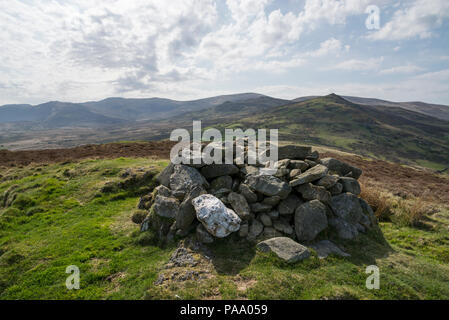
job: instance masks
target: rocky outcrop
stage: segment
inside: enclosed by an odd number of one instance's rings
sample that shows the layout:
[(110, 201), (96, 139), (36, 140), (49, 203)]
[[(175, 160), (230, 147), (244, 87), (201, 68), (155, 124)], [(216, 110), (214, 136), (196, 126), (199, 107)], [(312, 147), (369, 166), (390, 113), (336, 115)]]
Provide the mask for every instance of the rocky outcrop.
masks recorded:
[[(377, 223), (373, 211), (365, 201), (360, 198), (360, 186), (357, 180), (362, 170), (332, 158), (319, 159), (319, 154), (309, 147), (293, 146), (284, 146), (279, 148), (279, 161), (272, 175), (265, 174), (263, 164), (251, 165), (238, 163), (232, 164), (217, 164), (196, 166), (184, 165), (170, 165), (156, 177), (160, 184), (152, 193), (141, 198), (139, 205), (140, 209), (149, 211), (148, 216), (142, 221), (141, 230), (156, 229), (157, 234), (171, 239), (168, 235), (186, 236), (190, 233), (195, 233), (198, 240), (205, 243), (212, 243), (214, 239), (232, 236), (252, 242), (274, 238), (278, 239), (259, 245), (275, 252), (281, 250), (278, 244), (285, 245), (290, 248), (301, 246), (296, 241), (313, 248), (325, 255), (329, 252), (344, 255), (334, 247), (332, 242), (322, 242), (326, 240), (336, 241), (353, 239), (373, 227)], [(298, 259), (294, 254), (288, 255), (287, 261)], [(132, 218), (136, 222), (143, 220), (141, 216)], [(303, 258), (306, 254), (298, 249), (297, 253)]]

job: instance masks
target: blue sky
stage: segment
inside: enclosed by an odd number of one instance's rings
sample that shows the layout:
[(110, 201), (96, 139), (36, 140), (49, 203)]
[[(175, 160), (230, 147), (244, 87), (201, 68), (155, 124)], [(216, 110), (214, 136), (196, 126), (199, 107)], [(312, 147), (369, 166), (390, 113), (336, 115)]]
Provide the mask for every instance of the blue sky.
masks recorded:
[[(164, 97), (181, 100), (186, 100), (239, 92), (256, 92), (282, 98), (294, 98), (307, 95), (322, 95), (334, 92), (339, 94), (378, 98), (397, 101), (420, 101), (449, 104), (449, 0), (282, 0), (219, 0), (175, 0), (171, 1), (125, 0), (102, 1), (98, 0), (1, 0), (0, 5), (0, 104), (27, 103), (36, 104), (52, 100), (79, 102), (115, 96), (132, 97)], [(368, 15), (365, 11), (369, 5), (378, 6), (380, 14), (380, 30), (368, 30), (365, 24)]]

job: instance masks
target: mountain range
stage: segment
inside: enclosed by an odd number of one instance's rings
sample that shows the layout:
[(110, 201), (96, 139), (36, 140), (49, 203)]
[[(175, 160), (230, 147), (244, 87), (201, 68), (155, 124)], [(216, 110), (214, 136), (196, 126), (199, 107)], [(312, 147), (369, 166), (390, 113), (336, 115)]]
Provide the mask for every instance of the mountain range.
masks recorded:
[(150, 140), (167, 139), (174, 128), (191, 128), (193, 120), (202, 120), (204, 128), (211, 126), (222, 129), (227, 128), (278, 128), (281, 140), (305, 144), (322, 145), (373, 157), (439, 169), (449, 168), (449, 106), (428, 104), (420, 102), (393, 102), (375, 99), (339, 96), (335, 94), (321, 97), (311, 96), (289, 100), (279, 99), (255, 93), (244, 93), (183, 102), (161, 98), (137, 99), (111, 98), (96, 102), (77, 103), (51, 102), (35, 106), (27, 105), (9, 105), (0, 107), (0, 147), (11, 149), (26, 149), (66, 147), (83, 144), (130, 140)]
[[(272, 107), (318, 98), (318, 96), (308, 96), (291, 100), (279, 99), (255, 93), (242, 93), (244, 94), (225, 95), (190, 101), (179, 101), (161, 98), (136, 99), (114, 98), (109, 98), (99, 101), (80, 103), (72, 103), (53, 101), (33, 106), (28, 104), (8, 105), (0, 106), (0, 123), (16, 123), (25, 122), (29, 125), (34, 123), (41, 128), (87, 127), (118, 124), (130, 121), (155, 120), (165, 119), (189, 112), (195, 112), (200, 110), (211, 109), (211, 113), (222, 108), (229, 112), (240, 111), (242, 107), (250, 111), (255, 111), (259, 108)], [(346, 100), (361, 105), (395, 107), (428, 115), (440, 119), (449, 121), (449, 106), (416, 102), (394, 102), (377, 99), (346, 96), (341, 96)]]

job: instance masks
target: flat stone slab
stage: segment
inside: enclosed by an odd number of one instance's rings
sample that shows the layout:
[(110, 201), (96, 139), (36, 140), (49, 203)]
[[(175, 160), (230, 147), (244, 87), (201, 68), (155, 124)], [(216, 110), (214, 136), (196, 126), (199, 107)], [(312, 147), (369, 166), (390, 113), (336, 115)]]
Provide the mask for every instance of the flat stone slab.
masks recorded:
[(277, 237), (267, 240), (263, 241), (257, 244), (258, 249), (263, 252), (273, 252), (281, 259), (289, 263), (294, 263), (306, 259), (310, 257), (310, 252), (307, 247), (304, 246), (287, 237)]
[(323, 259), (327, 257), (332, 254), (339, 256), (345, 257), (349, 257), (351, 255), (341, 250), (337, 245), (332, 242), (328, 240), (323, 240), (309, 246), (317, 252), (319, 259)]

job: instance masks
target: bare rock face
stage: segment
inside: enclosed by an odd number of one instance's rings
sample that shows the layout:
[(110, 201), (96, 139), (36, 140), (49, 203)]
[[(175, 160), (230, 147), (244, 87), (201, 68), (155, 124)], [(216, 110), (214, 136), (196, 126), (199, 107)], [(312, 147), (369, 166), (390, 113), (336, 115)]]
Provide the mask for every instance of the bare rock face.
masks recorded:
[(231, 192), (228, 196), (228, 200), (232, 207), (239, 217), (243, 220), (245, 220), (249, 219), (250, 215), (250, 208), (245, 197), (240, 194), (233, 192)]
[(208, 189), (209, 185), (205, 178), (200, 174), (198, 170), (192, 167), (187, 166), (183, 165), (175, 165), (172, 175), (170, 177), (170, 188), (175, 196), (179, 199), (183, 200), (184, 196), (189, 192), (192, 187), (197, 186), (202, 186)]
[(206, 166), (201, 169), (201, 174), (207, 179), (219, 177), (221, 176), (232, 175), (239, 173), (239, 168), (236, 166), (232, 164), (212, 164)]
[(289, 263), (294, 263), (306, 259), (310, 257), (310, 253), (308, 249), (304, 246), (287, 237), (277, 237), (267, 240), (263, 241), (257, 244), (258, 249), (263, 252), (269, 252), (271, 251), (277, 255), (281, 259)]
[(161, 217), (168, 218), (175, 218), (179, 210), (179, 201), (176, 199), (157, 195), (155, 199), (155, 202), (153, 208), (154, 212)]
[(325, 176), (318, 180), (316, 183), (317, 186), (321, 186), (327, 189), (329, 189), (336, 185), (339, 179), (340, 178), (336, 175), (325, 175)]
[(306, 201), (313, 200), (319, 200), (324, 203), (327, 204), (330, 202), (331, 198), (331, 193), (324, 188), (310, 183), (309, 183), (298, 186), (296, 189), (301, 195), (303, 199), (308, 200)]
[(196, 234), (197, 240), (201, 242), (202, 243), (209, 244), (214, 242), (214, 239), (212, 235), (206, 230), (202, 224), (198, 224), (197, 228), (196, 229)]
[(358, 195), (361, 193), (361, 190), (359, 182), (355, 179), (350, 177), (343, 177), (339, 179), (339, 183), (341, 183), (343, 187), (343, 192), (348, 192), (353, 194)]
[(295, 178), (294, 180), (290, 181), (290, 186), (293, 187), (303, 184), (304, 184), (318, 180), (325, 176), (328, 172), (330, 170), (326, 167), (322, 165), (316, 165)]
[(205, 194), (193, 199), (192, 202), (196, 212), (197, 218), (203, 225), (208, 232), (214, 236), (219, 238), (223, 238), (234, 232), (238, 231), (242, 220), (239, 217), (233, 210), (229, 209), (217, 198), (209, 194)]
[(278, 210), (280, 215), (286, 215), (293, 214), (298, 206), (302, 204), (303, 202), (299, 197), (294, 194), (290, 194), (285, 200), (282, 200), (278, 206)]
[(268, 175), (249, 175), (247, 178), (245, 183), (254, 190), (266, 196), (270, 197), (274, 196), (278, 196), (283, 199), (285, 199), (291, 191), (290, 186), (285, 182), (276, 177)]
[(263, 224), (259, 221), (254, 219), (251, 223), (249, 229), (248, 240), (252, 241), (254, 240), (262, 233), (264, 228)]
[[(226, 164), (170, 165), (157, 176), (157, 180), (160, 184), (152, 193), (142, 196), (137, 207), (142, 210), (141, 216), (135, 215), (132, 220), (140, 224), (142, 233), (151, 228), (162, 240), (169, 241), (176, 235), (183, 237), (194, 234), (201, 243), (212, 243), (216, 237), (222, 238), (238, 231), (239, 238), (251, 241), (282, 237), (286, 236), (297, 241), (312, 244), (323, 256), (332, 253), (343, 255), (333, 243), (327, 240), (313, 244), (319, 234), (333, 240), (352, 239), (376, 225), (377, 221), (372, 209), (360, 196), (360, 186), (357, 180), (361, 173), (360, 169), (333, 158), (320, 159), (318, 152), (313, 152), (309, 146), (280, 146), (277, 172), (269, 172), (265, 170), (270, 163), (259, 163), (255, 165), (240, 164), (235, 157), (234, 164)], [(283, 239), (278, 242), (287, 245)]]
[(232, 188), (233, 182), (232, 177), (228, 176), (222, 176), (213, 180), (210, 184), (211, 191), (212, 190), (228, 189), (231, 190)]
[(174, 166), (171, 162), (156, 178), (157, 181), (162, 185), (166, 187), (169, 187), (170, 185), (170, 176), (173, 174), (174, 170)]
[(348, 176), (357, 179), (361, 176), (362, 172), (362, 170), (358, 168), (336, 159), (332, 158), (324, 158), (326, 159), (321, 159), (321, 164), (329, 168), (330, 171), (336, 173), (340, 176)]
[(325, 205), (321, 202), (317, 200), (313, 200), (305, 203), (297, 208), (295, 214), (295, 229), (297, 237), (299, 241), (310, 241), (314, 240), (317, 235), (322, 231), (328, 227), (328, 222), (326, 213), (327, 209)]
[(339, 238), (346, 239), (354, 239), (360, 232), (364, 232), (367, 228), (372, 227), (375, 220), (373, 217), (372, 209), (367, 205), (365, 201), (361, 200), (355, 195), (351, 193), (342, 193), (342, 194), (332, 197), (331, 208), (335, 217), (331, 219), (330, 224), (336, 232)]
[(246, 199), (248, 203), (253, 203), (257, 202), (258, 199), (257, 194), (252, 191), (248, 185), (242, 183), (239, 187), (239, 191)]
[(197, 197), (201, 195), (206, 193), (205, 189), (201, 186), (194, 186), (186, 195), (184, 201), (180, 205), (179, 210), (176, 216), (176, 228), (183, 231), (187, 231), (190, 226), (193, 222), (195, 220), (196, 216), (195, 210), (192, 204), (192, 200)]

